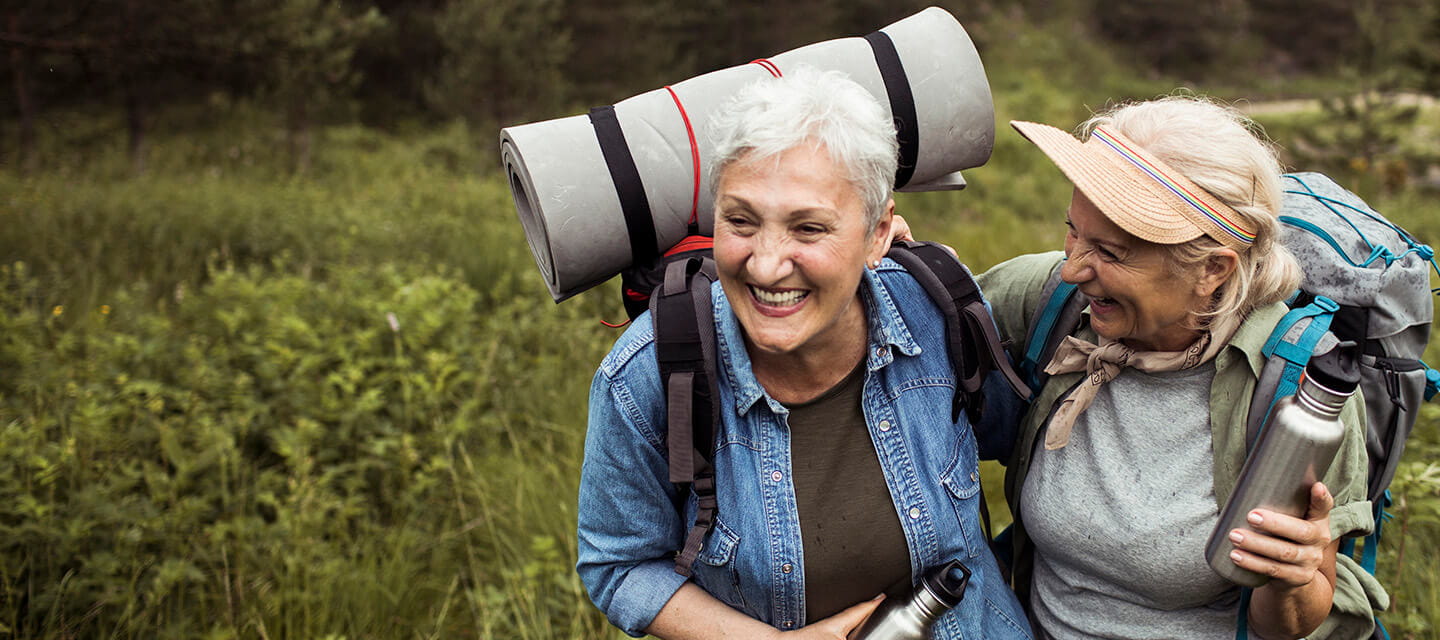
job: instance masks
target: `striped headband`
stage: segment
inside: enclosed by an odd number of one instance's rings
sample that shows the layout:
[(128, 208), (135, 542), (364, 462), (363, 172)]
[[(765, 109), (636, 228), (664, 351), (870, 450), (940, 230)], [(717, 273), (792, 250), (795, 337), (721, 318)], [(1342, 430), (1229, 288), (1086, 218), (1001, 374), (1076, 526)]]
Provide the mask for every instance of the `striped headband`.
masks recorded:
[(1091, 138), (1099, 141), (1201, 215), (1199, 219), (1186, 216), (1206, 230), (1206, 234), (1228, 245), (1238, 242), (1246, 248), (1256, 240), (1256, 233), (1243, 227), (1235, 221), (1238, 217), (1235, 211), (1178, 174), (1174, 177), (1161, 162), (1146, 157), (1131, 143), (1101, 127), (1096, 127), (1091, 134)]

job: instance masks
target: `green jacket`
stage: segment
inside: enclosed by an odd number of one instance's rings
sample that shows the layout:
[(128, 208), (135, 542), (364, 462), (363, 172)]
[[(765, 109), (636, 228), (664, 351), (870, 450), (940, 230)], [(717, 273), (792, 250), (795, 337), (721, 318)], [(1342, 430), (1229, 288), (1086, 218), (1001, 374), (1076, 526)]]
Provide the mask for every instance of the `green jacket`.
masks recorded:
[[(1260, 350), (1287, 308), (1278, 303), (1251, 312), (1226, 349), (1217, 356), (1210, 397), (1215, 495), (1220, 510), (1232, 492), (1246, 456), (1246, 420), (1251, 396), (1265, 359)], [(1002, 338), (1023, 346), (1045, 283), (1064, 257), (1061, 251), (1020, 256), (992, 268), (977, 279), (992, 307)], [(1346, 438), (1324, 481), (1337, 503), (1330, 516), (1332, 538), (1366, 535), (1373, 527), (1372, 506), (1366, 496), (1368, 464), (1364, 438), (1364, 402), (1358, 392), (1346, 405), (1340, 417), (1348, 427)], [(1082, 379), (1083, 373), (1052, 375), (1024, 416), (1005, 477), (1005, 495), (1015, 520), (1011, 563), (1016, 591), (1028, 607), (1029, 580), (1033, 550), (1020, 518), (1019, 500), (1037, 438), (1056, 404)], [(1373, 627), (1372, 608), (1385, 609), (1390, 599), (1376, 579), (1343, 554), (1337, 558), (1337, 582), (1332, 613), (1310, 639), (1368, 637)], [(1073, 335), (1092, 342), (1098, 338), (1085, 321)]]

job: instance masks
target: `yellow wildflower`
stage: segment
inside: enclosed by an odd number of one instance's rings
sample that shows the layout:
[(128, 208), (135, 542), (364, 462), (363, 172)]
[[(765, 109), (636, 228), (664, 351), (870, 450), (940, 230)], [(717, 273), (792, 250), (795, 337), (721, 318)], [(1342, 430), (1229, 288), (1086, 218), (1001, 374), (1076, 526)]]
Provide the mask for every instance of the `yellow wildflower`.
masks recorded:
[(55, 305), (52, 310), (52, 316), (59, 316), (63, 314), (64, 310), (64, 305)]
[(100, 305), (100, 313), (103, 315), (108, 315), (111, 309), (109, 305)]

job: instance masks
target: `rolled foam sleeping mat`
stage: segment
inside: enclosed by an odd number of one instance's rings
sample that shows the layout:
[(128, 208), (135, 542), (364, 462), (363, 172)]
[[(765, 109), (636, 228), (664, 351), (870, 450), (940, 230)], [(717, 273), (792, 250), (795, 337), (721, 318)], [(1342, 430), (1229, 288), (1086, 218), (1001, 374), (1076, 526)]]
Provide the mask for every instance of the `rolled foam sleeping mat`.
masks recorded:
[(684, 238), (693, 210), (703, 234), (713, 233), (709, 167), (714, 155), (706, 126), (716, 109), (743, 85), (803, 65), (842, 72), (872, 93), (897, 123), (901, 154), (896, 186), (901, 192), (964, 188), (960, 170), (980, 166), (988, 160), (994, 140), (994, 116), (990, 90), (976, 48), (956, 18), (942, 9), (931, 7), (866, 36), (823, 41), (750, 63), (711, 72), (579, 115), (504, 128), (500, 136), (502, 161), (527, 241), (552, 297), (558, 302), (605, 281), (635, 263), (648, 260)]

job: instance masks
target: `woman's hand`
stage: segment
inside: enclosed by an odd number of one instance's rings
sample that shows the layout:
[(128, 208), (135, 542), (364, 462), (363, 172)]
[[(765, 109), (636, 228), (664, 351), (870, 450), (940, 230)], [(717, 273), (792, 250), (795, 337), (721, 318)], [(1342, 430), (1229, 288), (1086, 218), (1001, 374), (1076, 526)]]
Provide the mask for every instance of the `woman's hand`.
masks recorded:
[(793, 631), (783, 632), (750, 617), (718, 600), (693, 583), (687, 581), (668, 601), (645, 632), (665, 640), (727, 640), (731, 639), (760, 640), (845, 640), (849, 633), (860, 626), (883, 600), (883, 594)]
[(910, 241), (914, 240), (911, 228), (906, 220), (900, 214), (893, 214), (891, 218), (891, 236), (892, 244), (896, 241)]
[(867, 601), (859, 603), (829, 617), (812, 623), (800, 629), (779, 634), (784, 640), (821, 639), (844, 640), (870, 616), (884, 599), (882, 594)]
[(1300, 638), (1318, 627), (1330, 610), (1334, 594), (1335, 566), (1338, 541), (1331, 539), (1329, 515), (1335, 504), (1330, 492), (1321, 482), (1311, 486), (1310, 504), (1304, 519), (1293, 517), (1263, 509), (1252, 510), (1247, 519), (1254, 531), (1232, 530), (1230, 538), (1237, 548), (1230, 557), (1240, 567), (1271, 577), (1271, 581), (1254, 592), (1251, 609), (1250, 625), (1264, 637)]
[(1265, 575), (1290, 587), (1302, 587), (1316, 579), (1326, 558), (1326, 550), (1331, 544), (1329, 514), (1334, 506), (1333, 498), (1323, 484), (1318, 482), (1312, 485), (1310, 505), (1304, 520), (1263, 509), (1255, 509), (1246, 517), (1254, 531), (1235, 529), (1229, 535), (1238, 550), (1232, 553), (1232, 559), (1240, 567)]

